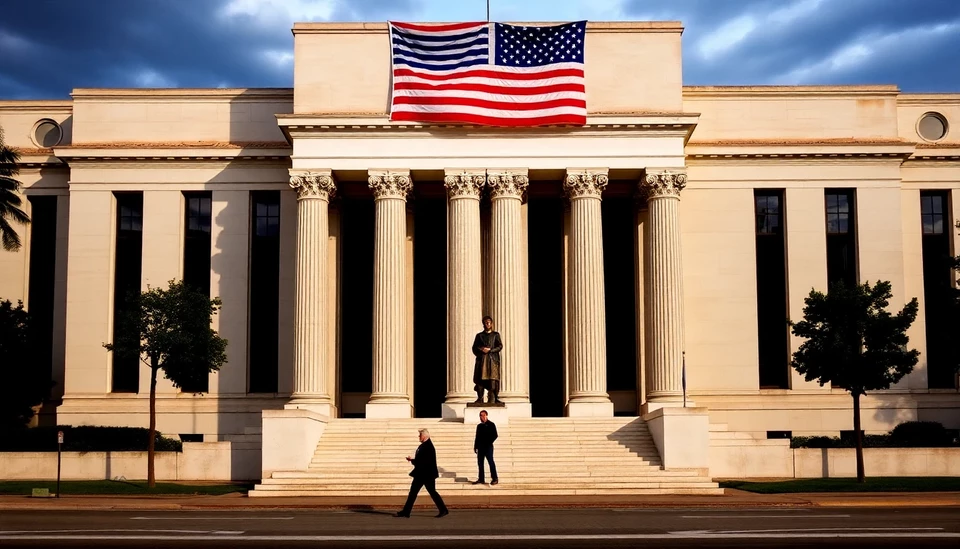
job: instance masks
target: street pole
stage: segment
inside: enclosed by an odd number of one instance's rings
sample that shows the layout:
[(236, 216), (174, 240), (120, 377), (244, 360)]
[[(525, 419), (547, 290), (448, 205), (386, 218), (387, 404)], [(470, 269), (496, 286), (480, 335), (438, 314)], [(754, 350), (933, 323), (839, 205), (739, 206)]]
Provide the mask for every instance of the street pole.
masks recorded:
[(63, 431), (58, 431), (58, 447), (57, 470), (57, 479), (56, 494), (56, 498), (60, 499), (60, 491), (61, 469), (61, 460), (62, 446), (64, 439), (64, 435)]

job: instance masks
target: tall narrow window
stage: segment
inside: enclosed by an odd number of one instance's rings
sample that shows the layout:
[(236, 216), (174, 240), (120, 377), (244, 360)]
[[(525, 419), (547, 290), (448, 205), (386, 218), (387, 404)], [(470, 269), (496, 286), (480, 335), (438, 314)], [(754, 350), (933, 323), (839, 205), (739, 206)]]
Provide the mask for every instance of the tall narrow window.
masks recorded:
[(928, 381), (929, 388), (955, 388), (955, 377), (948, 361), (952, 335), (949, 329), (952, 323), (948, 317), (951, 313), (946, 305), (951, 299), (953, 273), (949, 263), (950, 255), (950, 227), (946, 191), (920, 191), (921, 209), (922, 253), (924, 292)]
[(31, 319), (32, 334), (31, 351), (35, 361), (34, 365), (48, 379), (52, 379), (53, 371), (52, 357), (54, 304), (57, 245), (56, 237), (57, 229), (57, 196), (28, 196), (31, 212), (29, 258), (29, 277), (28, 308)]
[(786, 268), (784, 221), (783, 212), (783, 190), (757, 190), (754, 195), (755, 215), (758, 339), (759, 373), (759, 384), (761, 388), (789, 388), (788, 342)]
[(856, 240), (856, 227), (854, 193), (852, 189), (838, 190), (830, 189), (825, 194), (827, 246), (827, 265), (828, 287), (840, 282), (848, 287), (857, 284)]
[[(212, 193), (208, 191), (183, 192), (185, 203), (183, 277), (184, 283), (209, 296), (210, 290), (211, 244), (211, 221)], [(181, 391), (187, 393), (206, 393), (209, 389), (209, 381), (205, 376), (199, 383), (181, 386)]]
[[(143, 204), (143, 194), (139, 192), (119, 192), (114, 194), (116, 199), (116, 236), (114, 286), (114, 320), (113, 337), (115, 341), (120, 334), (135, 328), (127, 325), (125, 314), (131, 306), (131, 299), (139, 293), (141, 285)], [(120, 393), (138, 393), (139, 381), (139, 359), (135, 357), (124, 357), (113, 355), (112, 391)]]
[(251, 193), (252, 221), (250, 261), (249, 393), (267, 393), (276, 392), (278, 388), (278, 342), (279, 288), (280, 220), (280, 193), (276, 191), (260, 191)]
[(183, 277), (184, 282), (209, 295), (210, 287), (211, 243), (211, 218), (212, 196), (210, 191), (204, 192), (184, 192), (185, 206), (184, 272)]

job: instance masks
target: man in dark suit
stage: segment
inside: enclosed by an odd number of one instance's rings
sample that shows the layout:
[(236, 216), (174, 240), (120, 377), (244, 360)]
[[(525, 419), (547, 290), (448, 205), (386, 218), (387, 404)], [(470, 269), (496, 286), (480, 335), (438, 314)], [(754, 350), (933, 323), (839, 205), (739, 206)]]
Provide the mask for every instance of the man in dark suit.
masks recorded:
[(474, 450), (477, 455), (479, 472), (477, 481), (472, 484), (484, 484), (484, 458), (488, 461), (492, 480), (491, 485), (498, 485), (498, 476), (496, 466), (493, 457), (493, 443), (499, 437), (494, 422), (488, 420), (488, 411), (482, 410), (479, 415), (481, 422), (477, 425), (474, 446)]
[(425, 487), (436, 505), (439, 512), (436, 518), (441, 518), (449, 514), (447, 509), (440, 495), (436, 491), (435, 482), (439, 475), (436, 456), (436, 451), (427, 429), (419, 429), (419, 439), (421, 443), (416, 452), (415, 457), (408, 456), (405, 458), (415, 466), (409, 475), (413, 478), (410, 491), (406, 502), (402, 510), (396, 513), (395, 517), (404, 517), (409, 518), (416, 499), (421, 488)]

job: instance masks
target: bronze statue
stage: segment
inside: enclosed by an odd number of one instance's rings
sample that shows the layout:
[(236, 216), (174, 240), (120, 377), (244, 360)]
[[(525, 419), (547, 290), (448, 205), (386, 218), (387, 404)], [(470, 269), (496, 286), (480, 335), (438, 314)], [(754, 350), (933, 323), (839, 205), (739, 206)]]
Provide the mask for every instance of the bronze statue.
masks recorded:
[(489, 316), (483, 316), (484, 330), (476, 335), (472, 349), (476, 357), (474, 376), (475, 389), (478, 396), (476, 403), (482, 403), (485, 389), (488, 395), (488, 403), (501, 403), (498, 397), (500, 386), (500, 352), (503, 346), (499, 333), (493, 330), (493, 319)]

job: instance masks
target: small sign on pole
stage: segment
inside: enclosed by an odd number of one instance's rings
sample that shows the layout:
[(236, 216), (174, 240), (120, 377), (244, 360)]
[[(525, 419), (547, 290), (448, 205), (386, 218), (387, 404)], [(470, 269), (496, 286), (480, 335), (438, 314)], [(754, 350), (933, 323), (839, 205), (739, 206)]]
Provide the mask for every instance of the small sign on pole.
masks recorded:
[(61, 457), (62, 445), (64, 442), (64, 435), (63, 431), (58, 431), (57, 438), (58, 448), (57, 471), (57, 479), (56, 498), (60, 498), (60, 490), (61, 468)]

